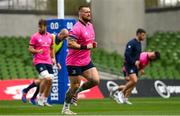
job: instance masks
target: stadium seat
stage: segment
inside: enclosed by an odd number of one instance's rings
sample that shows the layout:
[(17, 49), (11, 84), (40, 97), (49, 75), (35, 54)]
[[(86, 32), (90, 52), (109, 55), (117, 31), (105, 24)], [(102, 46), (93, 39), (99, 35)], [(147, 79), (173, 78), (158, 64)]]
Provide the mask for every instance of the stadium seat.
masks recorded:
[[(156, 62), (151, 64), (146, 68), (145, 73), (148, 78), (155, 79), (180, 79), (180, 43), (179, 45), (180, 37), (180, 32), (158, 32), (147, 38), (147, 45), (145, 51), (160, 51), (161, 55), (161, 59), (160, 60)], [(32, 56), (28, 51), (28, 47), (29, 37), (11, 37), (3, 36), (5, 37), (0, 37), (0, 48), (1, 46), (0, 53), (0, 79), (28, 78), (32, 78), (37, 77), (37, 73), (35, 69), (32, 65)], [(107, 52), (103, 49), (99, 48), (92, 50), (92, 59), (95, 65), (97, 66), (98, 70), (107, 72), (115, 74), (119, 74), (121, 70), (123, 63), (123, 56), (118, 54), (115, 52), (111, 53)]]

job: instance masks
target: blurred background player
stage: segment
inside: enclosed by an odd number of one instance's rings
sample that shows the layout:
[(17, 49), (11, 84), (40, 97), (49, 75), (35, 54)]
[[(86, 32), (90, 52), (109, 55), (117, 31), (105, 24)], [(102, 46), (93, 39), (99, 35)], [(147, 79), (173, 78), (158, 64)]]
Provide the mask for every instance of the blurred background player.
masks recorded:
[[(84, 90), (90, 89), (91, 88), (99, 84), (100, 79), (96, 68), (93, 64), (91, 60), (90, 53), (91, 52), (90, 49), (95, 48), (96, 48), (96, 42), (94, 42), (95, 36), (93, 25), (90, 23), (91, 17), (91, 11), (89, 7), (87, 6), (80, 6), (79, 9), (79, 21), (75, 24), (70, 32), (70, 35), (68, 43), (69, 51), (66, 60), (67, 67), (70, 81), (70, 86), (66, 94), (64, 105), (62, 109), (62, 114), (77, 114), (70, 110), (70, 106), (73, 96), (77, 96), (78, 93)], [(81, 76), (82, 78), (82, 76), (87, 79), (87, 82), (86, 82), (80, 86)]]
[[(54, 50), (55, 54), (60, 51), (61, 48), (63, 43), (63, 40), (67, 38), (69, 33), (67, 29), (62, 29), (59, 33), (55, 35), (56, 34), (51, 34), (53, 35), (54, 43)], [(31, 96), (30, 103), (32, 103), (34, 105), (38, 104), (36, 103), (36, 99), (39, 92), (39, 87), (40, 79), (37, 79), (33, 81), (27, 88), (23, 89), (22, 100), (25, 104), (27, 101), (26, 96), (29, 90), (35, 87), (37, 87), (36, 91), (35, 92), (32, 97)], [(58, 69), (62, 68), (61, 67), (59, 63), (57, 63), (57, 64)], [(51, 105), (47, 104), (45, 104), (49, 106)], [(57, 58), (56, 60), (58, 61)]]
[(52, 64), (54, 64), (56, 63), (53, 46), (53, 38), (51, 34), (46, 31), (47, 24), (45, 20), (44, 19), (40, 19), (39, 22), (39, 31), (32, 35), (29, 44), (29, 52), (33, 54), (33, 64), (35, 65), (36, 69), (39, 73), (39, 89), (40, 89), (38, 101), (38, 105), (43, 106), (47, 104), (47, 98), (49, 94), (51, 86), (51, 78), (53, 77), (53, 73)]
[[(154, 60), (160, 59), (160, 53), (156, 51), (152, 51), (154, 52), (143, 52), (140, 54), (140, 58), (139, 60), (140, 62), (139, 67), (138, 71), (139, 70), (140, 75), (144, 75), (144, 68), (152, 61), (156, 61)], [(122, 89), (126, 86), (125, 85), (121, 85), (117, 87), (115, 87), (114, 86), (113, 91), (110, 92), (110, 96), (118, 103), (121, 103), (118, 96), (118, 92), (122, 90), (124, 90)], [(134, 86), (130, 88), (129, 88), (124, 95), (125, 97), (124, 103), (127, 104), (132, 104), (132, 103), (128, 101), (128, 97), (132, 94), (131, 93), (135, 86)], [(130, 78), (125, 67), (123, 65), (123, 68), (122, 68), (125, 78), (126, 81), (128, 82)]]
[[(146, 31), (143, 29), (137, 29), (136, 33), (136, 37), (131, 40), (127, 43), (124, 55), (125, 57), (124, 67), (125, 67), (127, 72), (129, 76), (129, 80), (125, 85), (123, 89), (119, 92), (118, 93), (119, 99), (122, 104), (123, 102), (124, 104), (125, 100), (124, 96), (127, 90), (135, 86), (136, 86), (138, 74), (138, 70), (140, 66), (139, 63), (140, 65), (139, 56), (140, 58), (141, 48), (142, 50), (141, 45), (141, 41), (143, 41), (145, 39), (146, 35)], [(115, 88), (114, 88), (110, 91), (114, 91), (117, 89)]]

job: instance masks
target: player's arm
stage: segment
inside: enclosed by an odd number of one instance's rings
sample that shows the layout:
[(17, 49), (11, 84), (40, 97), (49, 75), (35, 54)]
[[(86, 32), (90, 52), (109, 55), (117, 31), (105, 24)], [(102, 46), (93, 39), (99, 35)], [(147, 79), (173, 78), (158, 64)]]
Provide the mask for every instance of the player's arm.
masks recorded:
[(92, 43), (91, 43), (87, 45), (82, 45), (77, 43), (76, 39), (72, 37), (68, 37), (68, 48), (80, 50), (88, 50), (96, 47), (92, 45), (94, 44)]
[(54, 43), (50, 48), (50, 56), (52, 59), (53, 64), (56, 64), (55, 52), (54, 45)]
[(28, 47), (29, 52), (33, 54), (38, 54), (36, 53), (42, 54), (43, 52), (43, 50), (42, 49), (38, 50), (35, 49), (33, 45), (29, 45), (29, 49)]
[(68, 37), (67, 41), (68, 39), (68, 48), (75, 49), (80, 49), (81, 45), (77, 43), (75, 38), (71, 37)]

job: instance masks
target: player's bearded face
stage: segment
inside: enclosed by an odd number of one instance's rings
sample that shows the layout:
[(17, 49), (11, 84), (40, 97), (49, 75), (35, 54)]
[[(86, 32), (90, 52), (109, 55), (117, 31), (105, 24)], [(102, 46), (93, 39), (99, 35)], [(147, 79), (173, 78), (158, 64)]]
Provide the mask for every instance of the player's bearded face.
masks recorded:
[(139, 36), (139, 40), (142, 41), (146, 38), (146, 33), (140, 33)]
[(89, 8), (83, 8), (81, 18), (82, 16), (82, 20), (86, 21), (84, 22), (89, 22), (91, 19), (91, 12)]

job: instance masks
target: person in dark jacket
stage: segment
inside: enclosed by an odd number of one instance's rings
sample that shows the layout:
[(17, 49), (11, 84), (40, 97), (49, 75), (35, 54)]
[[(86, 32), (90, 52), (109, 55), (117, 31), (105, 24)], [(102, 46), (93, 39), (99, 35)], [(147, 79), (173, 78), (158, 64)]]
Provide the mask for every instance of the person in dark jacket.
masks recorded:
[[(121, 103), (125, 103), (126, 102), (126, 98), (125, 100), (124, 96), (126, 92), (129, 88), (135, 87), (138, 79), (138, 71), (140, 67), (140, 63), (139, 59), (141, 52), (141, 41), (143, 41), (146, 37), (146, 31), (143, 29), (137, 29), (136, 33), (136, 37), (129, 41), (126, 46), (124, 56), (125, 60), (124, 62), (124, 66), (126, 69), (127, 73), (129, 77), (129, 80), (125, 85), (122, 91), (118, 92), (119, 100)], [(111, 93), (113, 95), (117, 89), (118, 88), (112, 88)]]

